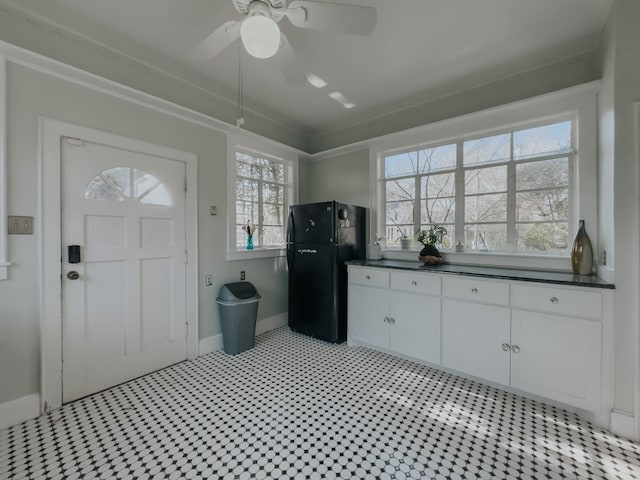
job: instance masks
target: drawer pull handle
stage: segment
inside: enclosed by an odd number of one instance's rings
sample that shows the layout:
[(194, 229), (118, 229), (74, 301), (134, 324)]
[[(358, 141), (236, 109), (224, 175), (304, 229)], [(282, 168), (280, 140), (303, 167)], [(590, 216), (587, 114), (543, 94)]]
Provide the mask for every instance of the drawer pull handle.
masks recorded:
[(478, 293), (478, 289), (475, 287), (474, 286), (471, 290), (471, 293), (476, 294)]
[(510, 351), (511, 350), (511, 346), (507, 343), (503, 343), (502, 346), (502, 350), (506, 352)]
[(389, 319), (390, 323), (395, 324), (395, 319), (391, 317)]
[(418, 285), (417, 280), (416, 282), (415, 280), (411, 282), (412, 287), (413, 286), (417, 286)]
[(371, 276), (370, 275), (366, 275), (366, 279), (369, 280), (371, 279)]
[(520, 347), (517, 345), (513, 345), (511, 348), (512, 352), (517, 354), (518, 353), (520, 352)]
[(386, 323), (390, 323), (390, 321), (389, 317), (384, 317), (384, 322)]
[(550, 302), (553, 304), (557, 304), (559, 303), (559, 299), (556, 297), (554, 296), (550, 298)]

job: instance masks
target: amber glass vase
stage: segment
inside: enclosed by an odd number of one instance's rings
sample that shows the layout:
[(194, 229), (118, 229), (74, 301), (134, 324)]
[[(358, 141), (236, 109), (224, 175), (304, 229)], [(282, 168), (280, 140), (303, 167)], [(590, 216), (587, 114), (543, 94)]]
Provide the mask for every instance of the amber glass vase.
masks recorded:
[(579, 228), (571, 250), (571, 259), (573, 272), (577, 275), (588, 275), (592, 273), (593, 259), (593, 251), (591, 242), (585, 228), (585, 220), (579, 220)]

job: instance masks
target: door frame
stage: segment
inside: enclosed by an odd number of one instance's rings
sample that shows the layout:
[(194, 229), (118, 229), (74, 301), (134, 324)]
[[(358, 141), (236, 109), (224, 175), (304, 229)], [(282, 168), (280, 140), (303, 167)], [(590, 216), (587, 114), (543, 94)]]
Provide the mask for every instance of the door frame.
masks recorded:
[(186, 169), (187, 186), (185, 220), (187, 257), (185, 290), (187, 330), (187, 359), (192, 360), (198, 356), (198, 280), (197, 219), (197, 155), (192, 153), (47, 117), (39, 116), (39, 179), (41, 222), (41, 232), (39, 250), (41, 269), (39, 284), (40, 293), (41, 383), (40, 408), (42, 414), (62, 406), (62, 305), (61, 184), (61, 138), (66, 137), (78, 138), (90, 142), (184, 162)]

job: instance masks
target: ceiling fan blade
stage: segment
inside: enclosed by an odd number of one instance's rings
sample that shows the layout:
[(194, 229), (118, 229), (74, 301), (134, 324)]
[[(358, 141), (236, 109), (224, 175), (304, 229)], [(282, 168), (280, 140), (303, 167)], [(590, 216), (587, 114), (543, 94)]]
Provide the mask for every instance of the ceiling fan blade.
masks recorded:
[(228, 21), (223, 24), (202, 41), (194, 50), (192, 56), (195, 58), (211, 58), (215, 56), (225, 49), (239, 37), (241, 21)]
[(281, 42), (279, 50), (273, 58), (273, 60), (277, 65), (284, 76), (288, 85), (293, 86), (301, 86), (307, 82), (307, 75), (299, 65), (294, 52), (286, 36), (281, 32)]
[(286, 14), (293, 25), (304, 28), (318, 29), (350, 34), (367, 36), (371, 34), (377, 22), (377, 10), (373, 7), (328, 3), (303, 0), (294, 0), (289, 5)]

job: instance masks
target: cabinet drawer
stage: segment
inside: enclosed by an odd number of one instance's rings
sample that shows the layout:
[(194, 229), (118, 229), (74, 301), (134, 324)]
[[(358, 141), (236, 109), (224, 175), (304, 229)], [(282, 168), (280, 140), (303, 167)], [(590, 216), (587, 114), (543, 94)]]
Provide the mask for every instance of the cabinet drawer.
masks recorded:
[(504, 282), (499, 282), (473, 278), (457, 278), (445, 277), (443, 280), (443, 295), (447, 297), (492, 304), (501, 305), (509, 305), (509, 284)]
[(381, 269), (363, 268), (351, 267), (348, 272), (349, 276), (349, 282), (357, 284), (383, 288), (389, 288), (389, 271)]
[(520, 308), (545, 312), (554, 314), (575, 316), (579, 317), (597, 319), (601, 318), (602, 300), (602, 293), (589, 291), (570, 290), (548, 287), (539, 287), (519, 285), (512, 286), (512, 306), (515, 308)]
[(441, 282), (440, 277), (432, 275), (400, 272), (391, 272), (391, 288), (395, 290), (400, 290), (410, 292), (434, 295), (439, 296), (441, 293)]

